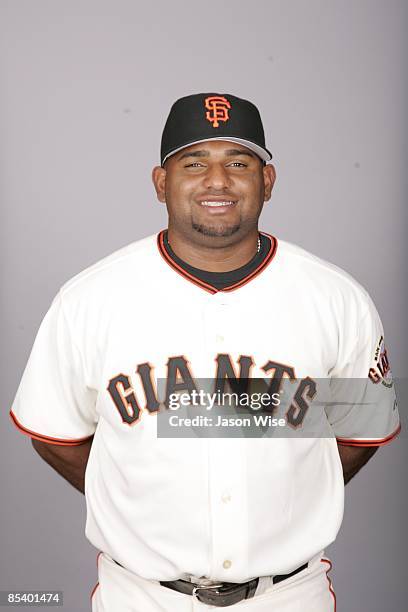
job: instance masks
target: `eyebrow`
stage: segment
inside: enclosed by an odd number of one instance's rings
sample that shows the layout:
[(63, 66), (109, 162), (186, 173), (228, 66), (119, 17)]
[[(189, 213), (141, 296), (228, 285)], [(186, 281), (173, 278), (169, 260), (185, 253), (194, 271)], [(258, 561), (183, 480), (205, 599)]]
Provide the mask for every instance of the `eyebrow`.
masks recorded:
[[(210, 152), (207, 150), (195, 150), (197, 151), (187, 152), (183, 153), (179, 158), (178, 156), (178, 161), (188, 157), (206, 157), (210, 156)], [(228, 156), (235, 156), (244, 155), (252, 157), (256, 156), (249, 150), (233, 149), (229, 149), (224, 152)]]

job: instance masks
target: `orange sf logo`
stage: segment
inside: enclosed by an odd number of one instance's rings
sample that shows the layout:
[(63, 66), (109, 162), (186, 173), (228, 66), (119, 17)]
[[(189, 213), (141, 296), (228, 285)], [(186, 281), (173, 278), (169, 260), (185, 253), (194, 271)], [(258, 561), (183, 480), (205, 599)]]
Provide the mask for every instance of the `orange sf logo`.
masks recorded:
[(232, 108), (231, 107), (230, 103), (224, 96), (213, 96), (205, 99), (205, 106), (208, 110), (206, 113), (206, 119), (212, 123), (214, 128), (219, 127), (219, 121), (225, 122), (229, 120), (228, 109)]

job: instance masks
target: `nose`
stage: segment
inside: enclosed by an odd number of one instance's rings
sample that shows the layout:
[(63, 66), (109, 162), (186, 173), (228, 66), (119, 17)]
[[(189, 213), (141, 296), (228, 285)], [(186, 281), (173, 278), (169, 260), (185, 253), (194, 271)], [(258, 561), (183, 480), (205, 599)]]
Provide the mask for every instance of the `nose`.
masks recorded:
[(220, 191), (230, 187), (231, 183), (231, 180), (227, 170), (222, 163), (213, 163), (215, 164), (210, 164), (204, 177), (204, 184), (206, 189), (220, 190)]

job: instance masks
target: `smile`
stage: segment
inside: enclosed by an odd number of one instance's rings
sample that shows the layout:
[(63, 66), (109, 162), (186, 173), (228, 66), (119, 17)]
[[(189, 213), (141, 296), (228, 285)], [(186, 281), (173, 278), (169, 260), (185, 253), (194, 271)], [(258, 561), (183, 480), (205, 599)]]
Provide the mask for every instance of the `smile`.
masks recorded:
[(233, 201), (203, 201), (199, 203), (201, 206), (212, 207), (225, 207), (234, 205), (237, 202)]

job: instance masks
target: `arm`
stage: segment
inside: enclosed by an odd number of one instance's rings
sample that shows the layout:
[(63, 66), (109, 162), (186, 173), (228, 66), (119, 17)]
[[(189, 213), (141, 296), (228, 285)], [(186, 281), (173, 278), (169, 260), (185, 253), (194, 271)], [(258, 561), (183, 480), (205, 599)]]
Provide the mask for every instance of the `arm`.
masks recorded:
[(378, 446), (362, 447), (356, 447), (344, 445), (338, 443), (338, 448), (341, 461), (343, 468), (344, 481), (346, 485), (351, 479), (368, 461), (375, 453), (378, 449)]
[(64, 478), (83, 494), (84, 492), (85, 472), (93, 439), (93, 437), (80, 445), (72, 446), (64, 446), (47, 443), (32, 438), (32, 445), (41, 457)]

